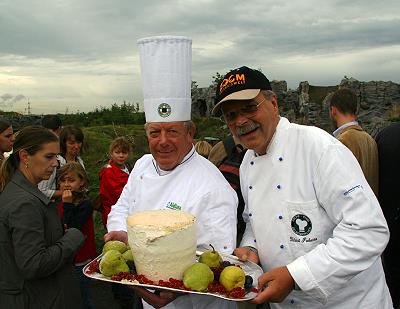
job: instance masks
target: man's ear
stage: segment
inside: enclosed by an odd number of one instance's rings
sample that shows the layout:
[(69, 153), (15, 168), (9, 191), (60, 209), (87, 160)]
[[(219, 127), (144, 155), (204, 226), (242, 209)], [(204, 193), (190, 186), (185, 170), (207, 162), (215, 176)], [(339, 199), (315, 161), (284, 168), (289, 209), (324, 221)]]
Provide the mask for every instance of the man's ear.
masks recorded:
[(193, 123), (190, 130), (189, 134), (190, 134), (192, 138), (194, 138), (196, 131), (196, 127), (194, 123), (193, 121)]
[(330, 106), (329, 110), (330, 112), (330, 116), (332, 119), (336, 119), (335, 118), (338, 112), (337, 108), (334, 106)]

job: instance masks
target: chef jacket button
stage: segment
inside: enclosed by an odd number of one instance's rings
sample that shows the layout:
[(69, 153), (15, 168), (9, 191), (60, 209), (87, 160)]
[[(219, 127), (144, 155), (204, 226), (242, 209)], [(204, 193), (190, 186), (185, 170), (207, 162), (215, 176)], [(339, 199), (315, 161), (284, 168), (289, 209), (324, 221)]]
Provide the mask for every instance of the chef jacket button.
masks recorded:
[(254, 187), (250, 186), (249, 185), (249, 189), (252, 189)]
[(222, 247), (225, 249), (227, 249), (227, 246)]
[(252, 213), (249, 213), (249, 217), (253, 216), (252, 215)]
[(143, 176), (141, 174), (140, 179), (143, 179)]
[(277, 189), (281, 189), (281, 185), (278, 184), (277, 187)]
[(250, 164), (253, 165), (254, 165), (254, 161), (251, 161)]
[(281, 215), (278, 216), (279, 219), (283, 219), (283, 216)]
[(289, 302), (292, 304), (294, 304), (295, 301), (293, 299)]
[(279, 157), (279, 161), (283, 161), (283, 158), (281, 157)]
[(255, 244), (256, 243), (256, 239), (254, 239)]
[(283, 249), (284, 247), (283, 243), (282, 245), (281, 243), (280, 248)]

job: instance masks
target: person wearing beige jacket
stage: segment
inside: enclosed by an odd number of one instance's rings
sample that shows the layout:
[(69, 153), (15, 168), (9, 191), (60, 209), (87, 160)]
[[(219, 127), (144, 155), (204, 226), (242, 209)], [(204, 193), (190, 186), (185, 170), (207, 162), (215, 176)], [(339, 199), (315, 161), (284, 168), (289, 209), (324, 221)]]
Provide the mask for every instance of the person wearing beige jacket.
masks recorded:
[(376, 196), (378, 196), (379, 176), (379, 172), (378, 151), (376, 141), (365, 131), (364, 131), (357, 121), (357, 96), (352, 90), (344, 88), (339, 89), (332, 95), (330, 103), (330, 114), (333, 124), (336, 129), (333, 133), (334, 136), (352, 151), (360, 165), (365, 177)]

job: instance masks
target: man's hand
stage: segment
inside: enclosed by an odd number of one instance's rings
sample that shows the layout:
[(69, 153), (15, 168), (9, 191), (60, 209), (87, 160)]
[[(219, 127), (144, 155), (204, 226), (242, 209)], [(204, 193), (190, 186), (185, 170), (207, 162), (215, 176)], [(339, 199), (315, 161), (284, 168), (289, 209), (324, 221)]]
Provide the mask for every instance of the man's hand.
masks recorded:
[(257, 253), (251, 250), (247, 247), (239, 247), (234, 250), (234, 254), (242, 261), (246, 261), (248, 260), (257, 264), (259, 264), (259, 257)]
[(128, 243), (128, 239), (127, 232), (123, 231), (112, 231), (110, 232), (105, 234), (104, 237), (104, 242), (107, 242), (113, 240), (118, 240), (123, 242), (126, 244)]
[(62, 202), (68, 203), (72, 203), (73, 202), (73, 198), (72, 191), (70, 190), (64, 190), (62, 193)]
[(270, 271), (265, 273), (259, 277), (258, 282), (258, 286), (259, 292), (256, 298), (251, 301), (252, 303), (261, 304), (267, 301), (270, 302), (282, 302), (286, 297), (294, 288), (294, 281), (288, 270), (286, 266), (273, 269)]
[(149, 304), (155, 308), (161, 308), (165, 306), (177, 298), (177, 294), (170, 292), (162, 291), (158, 294), (160, 295), (151, 292), (143, 288), (139, 287), (132, 286), (129, 288), (131, 288), (144, 300)]

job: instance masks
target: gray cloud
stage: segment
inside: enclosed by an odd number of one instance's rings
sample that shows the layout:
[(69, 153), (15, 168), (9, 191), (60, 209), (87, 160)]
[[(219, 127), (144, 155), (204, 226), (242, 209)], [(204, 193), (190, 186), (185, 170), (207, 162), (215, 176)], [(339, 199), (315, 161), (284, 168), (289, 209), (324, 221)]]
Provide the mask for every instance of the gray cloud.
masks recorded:
[(246, 2), (237, 0), (201, 0), (139, 1), (125, 0), (113, 1), (99, 0), (39, 1), (5, 0), (0, 3), (0, 33), (2, 40), (0, 51), (0, 81), (3, 93), (23, 93), (35, 103), (58, 102), (60, 111), (64, 110), (67, 102), (83, 103), (89, 110), (91, 106), (110, 104), (119, 98), (135, 101), (141, 101), (140, 76), (138, 66), (136, 40), (146, 36), (168, 34), (184, 35), (193, 38), (193, 79), (197, 80), (200, 86), (207, 86), (211, 81), (211, 76), (217, 71), (223, 73), (234, 67), (245, 65), (261, 68), (270, 78), (286, 79), (293, 88), (301, 79), (316, 83), (338, 83), (343, 75), (353, 76), (360, 79), (392, 79), (399, 82), (398, 72), (400, 68), (400, 1), (350, 1), (339, 0), (323, 1), (311, 0), (278, 2), (270, 0), (255, 0)]
[(4, 106), (13, 107), (15, 103), (24, 99), (26, 99), (24, 95), (20, 94), (14, 96), (8, 93), (7, 93), (0, 96), (0, 106)]

